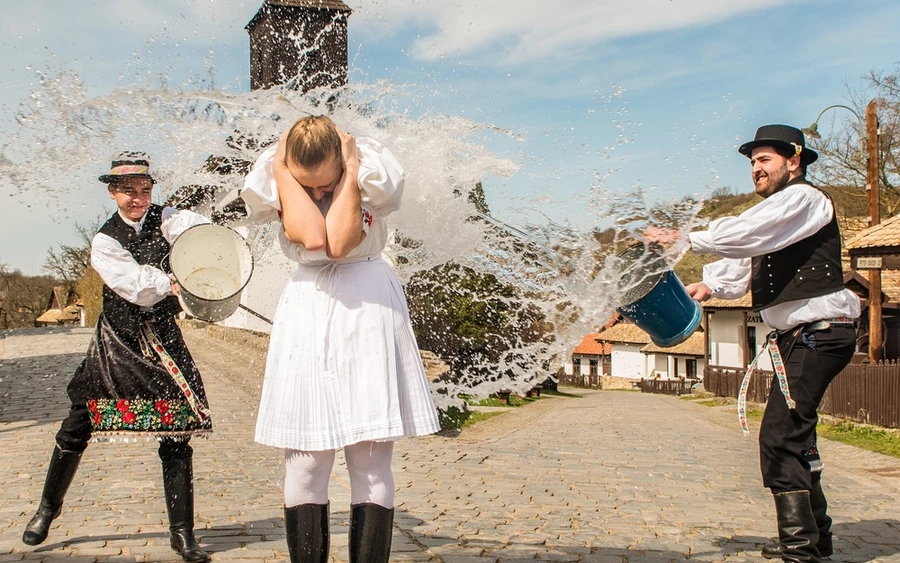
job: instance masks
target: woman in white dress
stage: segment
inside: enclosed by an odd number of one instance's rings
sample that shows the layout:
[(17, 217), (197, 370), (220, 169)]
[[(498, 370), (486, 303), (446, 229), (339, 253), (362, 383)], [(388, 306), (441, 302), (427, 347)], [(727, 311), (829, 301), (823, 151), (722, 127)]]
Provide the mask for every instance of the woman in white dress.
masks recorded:
[(285, 449), (285, 525), (291, 563), (329, 561), (328, 486), (336, 449), (343, 447), (351, 481), (350, 561), (354, 563), (388, 563), (393, 519), (394, 487), (391, 465), (393, 441), (402, 437), (431, 434), (440, 427), (416, 344), (402, 287), (390, 266), (381, 256), (388, 234), (385, 218), (400, 207), (405, 172), (392, 153), (373, 139), (354, 137), (338, 129), (328, 117), (312, 116), (299, 119), (274, 146), (263, 152), (247, 177), (242, 194), (254, 222), (281, 221), (279, 239), (285, 255), (299, 264), (282, 293), (275, 315), (256, 430), (256, 442)]

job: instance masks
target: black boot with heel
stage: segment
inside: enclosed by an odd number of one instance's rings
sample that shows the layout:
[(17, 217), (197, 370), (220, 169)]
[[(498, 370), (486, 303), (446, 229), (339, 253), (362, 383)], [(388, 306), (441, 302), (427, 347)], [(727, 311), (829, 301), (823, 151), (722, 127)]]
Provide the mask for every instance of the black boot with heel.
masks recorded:
[(83, 452), (64, 450), (56, 446), (52, 454), (39, 507), (35, 515), (27, 525), (22, 538), (23, 543), (30, 545), (38, 545), (44, 542), (48, 536), (50, 524), (60, 513), (64, 498), (77, 470)]
[(809, 490), (783, 492), (774, 494), (780, 545), (782, 549), (781, 557), (783, 561), (798, 563), (817, 563), (822, 560), (816, 545), (819, 539), (818, 530), (811, 506)]
[[(831, 530), (832, 520), (827, 514), (828, 504), (822, 488), (820, 480), (816, 480), (813, 485), (810, 491), (810, 503), (819, 533), (819, 538), (816, 544), (820, 557), (830, 557), (833, 553), (833, 536)], [(761, 553), (763, 557), (770, 559), (780, 559), (782, 555), (782, 548), (780, 542), (776, 539), (775, 541), (763, 547)]]
[(192, 478), (192, 457), (180, 459), (166, 459), (162, 460), (163, 472), (163, 481), (170, 528), (170, 545), (172, 549), (180, 554), (184, 560), (193, 563), (202, 563), (210, 561), (210, 557), (199, 545), (193, 533), (194, 521), (194, 510)]

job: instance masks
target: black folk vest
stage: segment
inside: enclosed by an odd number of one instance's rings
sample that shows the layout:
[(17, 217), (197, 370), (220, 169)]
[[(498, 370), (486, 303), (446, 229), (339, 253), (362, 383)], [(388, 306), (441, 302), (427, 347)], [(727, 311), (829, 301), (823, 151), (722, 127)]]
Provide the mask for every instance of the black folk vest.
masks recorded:
[[(146, 213), (146, 217), (139, 233), (125, 223), (117, 211), (98, 231), (114, 239), (133, 256), (139, 265), (151, 265), (161, 269), (167, 273), (171, 273), (168, 261), (170, 246), (162, 234), (160, 227), (162, 220), (162, 207), (152, 204)], [(182, 310), (176, 296), (168, 296), (151, 307), (141, 307), (125, 300), (105, 284), (102, 291), (104, 315), (116, 333), (127, 340), (135, 342), (142, 322), (171, 319)]]
[[(753, 311), (759, 311), (786, 302), (817, 297), (840, 291), (844, 288), (841, 260), (841, 250), (840, 233), (835, 212), (833, 210), (831, 221), (814, 234), (781, 250), (753, 258), (751, 262), (752, 272), (751, 286)], [(798, 178), (788, 183), (785, 187), (796, 184), (812, 185), (802, 178)]]

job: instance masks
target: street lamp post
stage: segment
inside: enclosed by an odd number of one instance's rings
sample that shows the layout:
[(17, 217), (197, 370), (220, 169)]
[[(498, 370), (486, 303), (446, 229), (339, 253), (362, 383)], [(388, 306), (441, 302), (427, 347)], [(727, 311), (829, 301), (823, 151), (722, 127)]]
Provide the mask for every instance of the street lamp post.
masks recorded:
[[(832, 105), (824, 109), (810, 126), (801, 131), (809, 137), (820, 138), (817, 129), (819, 120), (826, 111), (833, 108), (842, 108), (851, 111), (860, 122), (861, 152), (866, 158), (866, 185), (868, 209), (868, 226), (880, 224), (880, 194), (878, 172), (878, 122), (876, 112), (876, 100), (872, 99), (867, 106), (864, 120), (855, 109), (842, 105)], [(868, 269), (869, 287), (869, 361), (874, 362), (883, 360), (884, 344), (884, 336), (882, 326), (881, 268)]]

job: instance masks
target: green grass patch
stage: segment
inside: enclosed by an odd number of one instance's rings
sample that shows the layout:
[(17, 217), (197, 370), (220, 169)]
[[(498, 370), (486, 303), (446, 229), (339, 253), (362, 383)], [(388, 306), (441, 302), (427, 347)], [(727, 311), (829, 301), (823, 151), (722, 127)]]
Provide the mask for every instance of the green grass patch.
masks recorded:
[(495, 412), (470, 412), (469, 415), (463, 423), (463, 427), (470, 426), (483, 421), (503, 414), (503, 412), (497, 411)]
[(491, 395), (486, 398), (476, 401), (468, 400), (468, 404), (475, 406), (495, 407), (499, 407), (514, 406), (511, 404), (515, 397), (510, 396), (510, 403), (508, 406), (507, 401), (499, 399), (496, 395)]
[(584, 396), (579, 394), (560, 391), (546, 390), (542, 390), (541, 393), (542, 396), (546, 395), (549, 396), (561, 397), (572, 398), (581, 398)]
[(763, 417), (764, 410), (760, 409), (748, 409), (746, 413), (748, 420), (755, 421), (761, 421)]
[(858, 447), (870, 451), (894, 457), (900, 458), (900, 433), (876, 427), (858, 424), (848, 421), (843, 421), (836, 424), (820, 423), (817, 427), (817, 434), (822, 437)]
[(703, 397), (705, 398), (700, 398), (695, 401), (699, 405), (715, 407), (730, 405), (736, 404), (733, 399), (725, 397)]

